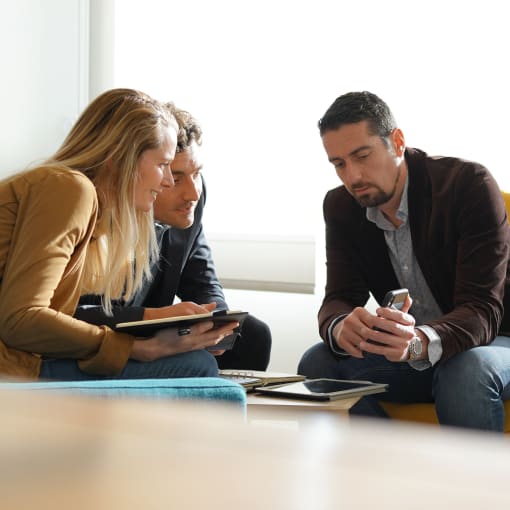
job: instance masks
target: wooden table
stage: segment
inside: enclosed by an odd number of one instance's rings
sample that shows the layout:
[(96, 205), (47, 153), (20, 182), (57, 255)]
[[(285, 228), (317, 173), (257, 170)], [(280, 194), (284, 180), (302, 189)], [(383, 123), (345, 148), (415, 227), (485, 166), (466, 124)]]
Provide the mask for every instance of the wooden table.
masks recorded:
[(325, 419), (314, 426), (296, 430), (255, 427), (244, 421), (242, 414), (227, 407), (167, 402), (96, 400), (89, 398), (0, 391), (2, 418), (0, 422), (0, 489), (2, 510), (86, 510), (174, 509), (311, 510), (373, 508), (394, 510), (460, 508), (467, 510), (508, 507), (508, 468), (510, 460), (510, 442), (501, 435), (480, 434), (393, 422), (350, 420)]

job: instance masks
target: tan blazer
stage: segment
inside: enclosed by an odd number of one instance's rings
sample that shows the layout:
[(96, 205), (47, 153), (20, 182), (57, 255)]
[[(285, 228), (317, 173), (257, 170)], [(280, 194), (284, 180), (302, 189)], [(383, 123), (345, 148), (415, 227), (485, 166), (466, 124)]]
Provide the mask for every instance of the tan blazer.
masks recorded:
[(95, 228), (98, 206), (94, 184), (80, 172), (53, 168), (37, 168), (0, 182), (0, 376), (19, 376), (27, 378), (38, 378), (41, 356), (52, 358), (69, 358), (79, 360), (80, 369), (92, 374), (111, 375), (119, 373), (128, 360), (134, 338), (128, 335), (116, 333), (105, 326), (100, 327), (72, 318), (80, 296), (80, 284), (87, 248)]

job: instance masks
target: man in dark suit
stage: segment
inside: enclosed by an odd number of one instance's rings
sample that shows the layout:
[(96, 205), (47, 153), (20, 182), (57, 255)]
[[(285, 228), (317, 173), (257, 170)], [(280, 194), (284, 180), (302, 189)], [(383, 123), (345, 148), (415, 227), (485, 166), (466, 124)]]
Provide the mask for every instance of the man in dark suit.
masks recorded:
[[(175, 159), (171, 164), (174, 186), (165, 188), (157, 197), (154, 208), (154, 212), (160, 255), (159, 260), (151, 266), (153, 279), (127, 304), (115, 304), (112, 318), (103, 313), (98, 296), (83, 296), (75, 316), (88, 322), (113, 326), (117, 323), (207, 312), (214, 309), (228, 309), (222, 287), (217, 277), (210, 249), (203, 231), (202, 217), (206, 199), (205, 185), (201, 174), (202, 166), (200, 151), (202, 132), (198, 123), (188, 112), (178, 109), (171, 102), (168, 106), (179, 124), (178, 143)], [(269, 326), (253, 316), (248, 314), (243, 323), (241, 333), (231, 350), (215, 352), (219, 368), (265, 370), (269, 364), (272, 339)], [(176, 296), (182, 301), (173, 305)], [(197, 337), (196, 331), (189, 339)], [(194, 350), (191, 342), (188, 350)]]
[[(510, 294), (508, 286), (509, 232), (505, 207), (498, 185), (487, 169), (479, 164), (455, 158), (431, 157), (418, 149), (406, 148), (404, 136), (386, 103), (370, 92), (352, 92), (337, 98), (318, 123), (325, 151), (344, 185), (328, 192), (324, 201), (326, 233), (327, 280), (325, 297), (319, 312), (319, 331), (324, 342), (310, 348), (301, 359), (299, 372), (309, 377), (327, 377), (347, 379), (366, 379), (389, 384), (389, 391), (378, 398), (398, 402), (434, 402), (439, 420), (443, 424), (503, 431), (504, 417), (503, 400), (510, 397), (510, 316), (505, 306)], [(379, 307), (374, 314), (364, 308), (371, 292), (379, 304), (387, 291), (402, 287), (409, 289), (409, 296), (402, 310)], [(366, 397), (353, 407), (352, 413), (384, 415), (375, 397)]]

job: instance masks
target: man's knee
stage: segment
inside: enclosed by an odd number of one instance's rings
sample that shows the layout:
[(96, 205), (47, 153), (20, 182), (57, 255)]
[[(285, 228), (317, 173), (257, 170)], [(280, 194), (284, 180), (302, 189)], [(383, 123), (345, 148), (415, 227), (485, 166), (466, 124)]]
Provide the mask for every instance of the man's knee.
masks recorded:
[(243, 323), (242, 330), (242, 336), (257, 344), (260, 350), (270, 353), (272, 344), (272, 338), (271, 331), (268, 325), (264, 322), (251, 315), (247, 315)]
[(504, 385), (498, 372), (498, 366), (497, 353), (485, 346), (471, 349), (455, 355), (437, 368), (434, 383), (434, 396), (436, 404), (436, 410), (440, 424), (458, 426), (488, 430), (503, 430), (504, 412), (500, 398)]
[[(249, 314), (244, 320), (240, 337), (236, 341), (233, 351), (219, 358), (218, 361), (220, 368), (233, 368), (257, 370), (265, 370), (269, 364), (270, 360), (272, 341), (271, 331), (268, 325), (264, 322)], [(230, 365), (233, 361), (235, 366)]]
[(309, 378), (327, 377), (329, 371), (328, 367), (334, 360), (332, 355), (326, 345), (322, 342), (314, 345), (307, 350), (303, 355), (298, 365), (298, 373)]
[(486, 385), (493, 377), (494, 373), (494, 365), (491, 360), (490, 352), (485, 347), (479, 347), (457, 354), (437, 367), (434, 384), (436, 392), (446, 387), (460, 391), (467, 390), (471, 387), (481, 385)]

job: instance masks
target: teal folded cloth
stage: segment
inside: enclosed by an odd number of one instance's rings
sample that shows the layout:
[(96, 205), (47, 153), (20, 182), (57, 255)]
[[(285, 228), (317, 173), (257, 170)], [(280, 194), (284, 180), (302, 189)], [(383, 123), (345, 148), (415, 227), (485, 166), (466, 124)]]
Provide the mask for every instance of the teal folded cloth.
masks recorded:
[(235, 404), (246, 409), (246, 393), (243, 387), (238, 383), (218, 377), (195, 377), (193, 378), (149, 379), (130, 379), (71, 381), (6, 382), (0, 382), (0, 389), (11, 389), (60, 392), (117, 398), (124, 397), (182, 400), (197, 400), (220, 401)]

